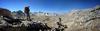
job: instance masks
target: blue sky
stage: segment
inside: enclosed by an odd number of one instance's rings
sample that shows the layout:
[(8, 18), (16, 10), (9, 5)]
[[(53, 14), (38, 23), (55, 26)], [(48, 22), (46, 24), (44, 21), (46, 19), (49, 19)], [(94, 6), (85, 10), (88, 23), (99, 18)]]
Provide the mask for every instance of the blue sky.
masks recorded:
[(6, 8), (10, 10), (11, 11), (24, 10), (24, 8), (26, 5), (30, 6), (31, 13), (32, 12), (36, 12), (40, 11), (44, 12), (57, 13), (66, 13), (73, 9), (78, 9), (91, 8), (97, 6), (95, 5), (100, 5), (100, 0), (0, 0), (0, 7), (2, 8)]

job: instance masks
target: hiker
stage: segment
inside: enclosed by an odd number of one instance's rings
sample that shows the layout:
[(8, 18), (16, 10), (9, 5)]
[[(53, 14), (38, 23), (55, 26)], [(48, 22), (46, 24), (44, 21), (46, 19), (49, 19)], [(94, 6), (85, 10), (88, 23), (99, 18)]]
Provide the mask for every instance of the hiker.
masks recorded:
[(29, 12), (30, 12), (29, 6), (27, 6), (26, 8), (25, 6), (24, 12), (27, 17), (27, 20), (30, 21), (31, 21)]
[(65, 25), (62, 25), (61, 20), (61, 18), (59, 18), (59, 22), (57, 22), (58, 28), (55, 28), (56, 31), (64, 31), (65, 28), (69, 28)]

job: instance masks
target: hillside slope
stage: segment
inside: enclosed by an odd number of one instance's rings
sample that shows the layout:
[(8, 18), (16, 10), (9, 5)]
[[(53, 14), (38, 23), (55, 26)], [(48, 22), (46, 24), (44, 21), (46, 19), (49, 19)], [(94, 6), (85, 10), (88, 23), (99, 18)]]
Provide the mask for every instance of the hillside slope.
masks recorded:
[(62, 15), (63, 20), (62, 18), (63, 21), (61, 22), (69, 27), (64, 31), (100, 31), (100, 7), (97, 7), (95, 8), (91, 10), (91, 9), (86, 10), (82, 10), (78, 11), (80, 10), (76, 11), (73, 11), (70, 13), (63, 16)]

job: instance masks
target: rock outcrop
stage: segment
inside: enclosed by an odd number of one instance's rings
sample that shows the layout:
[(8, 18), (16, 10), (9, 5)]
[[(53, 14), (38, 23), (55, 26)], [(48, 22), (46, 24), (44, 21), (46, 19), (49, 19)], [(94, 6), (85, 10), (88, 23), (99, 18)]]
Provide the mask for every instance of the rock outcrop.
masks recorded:
[(62, 21), (63, 19), (62, 23), (67, 25), (69, 27), (64, 31), (100, 31), (100, 7), (96, 7), (98, 8), (95, 8), (91, 10), (92, 9), (85, 10), (75, 11), (61, 17), (63, 18)]

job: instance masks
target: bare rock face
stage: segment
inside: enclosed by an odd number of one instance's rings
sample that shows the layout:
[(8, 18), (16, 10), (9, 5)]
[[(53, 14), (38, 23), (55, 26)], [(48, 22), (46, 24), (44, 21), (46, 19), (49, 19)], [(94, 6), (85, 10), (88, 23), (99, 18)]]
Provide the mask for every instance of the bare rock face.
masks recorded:
[(63, 21), (61, 22), (69, 27), (64, 31), (100, 31), (100, 7), (97, 7), (97, 8), (90, 10), (85, 10), (75, 11), (61, 17), (64, 19), (62, 19)]

